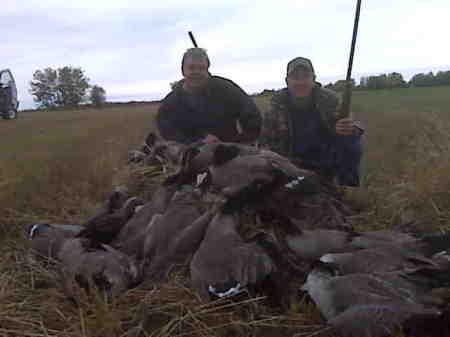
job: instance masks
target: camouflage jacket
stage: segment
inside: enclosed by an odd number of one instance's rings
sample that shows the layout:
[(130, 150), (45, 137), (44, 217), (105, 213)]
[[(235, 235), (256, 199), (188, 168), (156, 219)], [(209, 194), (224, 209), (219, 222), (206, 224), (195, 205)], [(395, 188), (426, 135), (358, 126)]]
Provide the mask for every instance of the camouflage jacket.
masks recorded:
[[(265, 113), (260, 141), (261, 145), (266, 146), (272, 150), (288, 157), (292, 157), (293, 153), (293, 143), (292, 139), (293, 135), (292, 118), (292, 114), (295, 108), (291, 102), (287, 87), (274, 93), (271, 103), (271, 107), (269, 111)], [(326, 132), (333, 136), (335, 135), (335, 127), (337, 119), (337, 114), (339, 103), (339, 98), (337, 94), (331, 90), (316, 86), (313, 90), (312, 104), (314, 109), (319, 112), (321, 121)]]

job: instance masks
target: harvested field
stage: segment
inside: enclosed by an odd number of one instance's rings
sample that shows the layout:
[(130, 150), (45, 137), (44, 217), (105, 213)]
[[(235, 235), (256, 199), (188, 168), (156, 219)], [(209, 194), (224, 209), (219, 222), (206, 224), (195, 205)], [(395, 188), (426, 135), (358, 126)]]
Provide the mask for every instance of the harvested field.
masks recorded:
[[(114, 183), (122, 179), (128, 151), (138, 146), (149, 131), (153, 130), (152, 122), (157, 108), (156, 103), (110, 107), (100, 110), (46, 111), (22, 113), (17, 121), (0, 123), (0, 134), (3, 141), (0, 148), (0, 336), (278, 336), (294, 335), (299, 336), (325, 336), (318, 313), (310, 304), (300, 301), (293, 306), (289, 314), (281, 316), (278, 312), (265, 306), (263, 298), (238, 304), (225, 302), (202, 305), (195, 293), (188, 289), (182, 277), (175, 274), (171, 282), (163, 287), (135, 289), (111, 302), (106, 302), (98, 296), (84, 296), (78, 308), (65, 299), (60, 287), (55, 283), (56, 271), (29, 264), (26, 258), (26, 244), (21, 237), (21, 229), (25, 223), (45, 220), (62, 223), (78, 223), (88, 217), (103, 199)], [(366, 152), (363, 165), (363, 187), (347, 191), (347, 196), (361, 212), (353, 221), (358, 229), (389, 228), (394, 225), (414, 221), (426, 231), (446, 230), (450, 227), (450, 101), (449, 87), (436, 87), (354, 92), (353, 115), (367, 125)], [(267, 96), (256, 99), (262, 110), (267, 110)]]

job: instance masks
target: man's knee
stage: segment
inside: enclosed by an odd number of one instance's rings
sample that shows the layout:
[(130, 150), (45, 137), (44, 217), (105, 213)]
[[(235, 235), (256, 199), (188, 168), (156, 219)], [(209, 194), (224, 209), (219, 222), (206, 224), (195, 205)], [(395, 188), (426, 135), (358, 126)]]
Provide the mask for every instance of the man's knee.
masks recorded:
[(338, 153), (339, 161), (344, 162), (360, 162), (363, 152), (363, 147), (362, 140), (361, 136), (349, 136), (344, 138), (344, 137), (337, 142), (338, 147), (337, 151)]
[(359, 186), (360, 182), (360, 164), (363, 152), (363, 147), (362, 140), (360, 136), (350, 136), (340, 142), (338, 151), (337, 174), (337, 178), (340, 185), (349, 186)]

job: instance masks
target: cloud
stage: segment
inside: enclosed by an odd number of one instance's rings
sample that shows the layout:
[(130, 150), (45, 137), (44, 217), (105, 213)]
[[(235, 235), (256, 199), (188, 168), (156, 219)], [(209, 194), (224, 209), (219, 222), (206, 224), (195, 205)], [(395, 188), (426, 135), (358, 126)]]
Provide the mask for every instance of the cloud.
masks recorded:
[[(326, 81), (343, 78), (346, 72), (352, 30), (355, 0), (315, 1), (292, 1), (288, 0), (248, 2), (233, 0), (225, 2), (213, 2), (205, 0), (192, 0), (188, 2), (178, 0), (154, 1), (83, 0), (67, 2), (56, 0), (29, 0), (25, 1), (6, 1), (0, 13), (0, 30), (9, 32), (0, 36), (2, 55), (1, 68), (10, 67), (15, 74), (21, 99), (26, 107), (33, 103), (28, 91), (33, 72), (49, 66), (55, 68), (67, 65), (80, 66), (93, 83), (104, 87), (109, 97), (156, 99), (164, 96), (169, 89), (169, 83), (180, 78), (180, 60), (183, 52), (192, 45), (186, 33), (192, 29), (200, 46), (206, 47), (212, 61), (211, 71), (231, 79), (250, 92), (283, 86), (286, 63), (295, 56), (303, 55), (313, 60), (319, 80)], [(450, 3), (446, 0), (395, 0), (363, 1), (354, 66), (355, 77), (361, 74), (375, 74), (387, 71), (409, 71), (413, 69), (448, 69), (450, 50), (443, 27), (450, 16)]]

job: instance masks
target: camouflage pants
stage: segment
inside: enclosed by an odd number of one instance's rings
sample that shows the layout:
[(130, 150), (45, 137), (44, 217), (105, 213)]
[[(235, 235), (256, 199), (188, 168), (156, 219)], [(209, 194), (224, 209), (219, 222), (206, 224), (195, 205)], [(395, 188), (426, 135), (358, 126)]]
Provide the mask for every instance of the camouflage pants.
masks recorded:
[(360, 185), (360, 166), (363, 150), (363, 148), (360, 136), (350, 136), (348, 137), (341, 137), (340, 142), (337, 147), (337, 159), (337, 172), (336, 176), (339, 184), (345, 186), (351, 186), (355, 187)]

